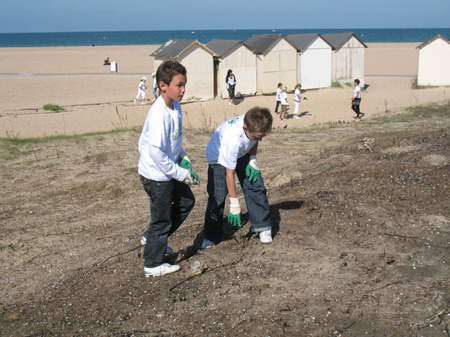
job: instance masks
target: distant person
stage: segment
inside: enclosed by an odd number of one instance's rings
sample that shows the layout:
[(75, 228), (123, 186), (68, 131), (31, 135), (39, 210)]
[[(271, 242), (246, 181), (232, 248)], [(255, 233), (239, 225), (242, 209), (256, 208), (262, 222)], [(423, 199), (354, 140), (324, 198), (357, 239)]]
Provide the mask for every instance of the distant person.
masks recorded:
[(283, 120), (287, 120), (287, 116), (288, 102), (287, 88), (285, 85), (282, 89), (281, 96), (280, 94), (281, 99), (280, 104), (281, 104), (281, 108), (280, 119)]
[(229, 69), (225, 80), (227, 89), (229, 94), (229, 97), (230, 105), (234, 105), (235, 96), (236, 78), (231, 69)]
[(354, 82), (354, 88), (352, 100), (352, 107), (351, 105), (352, 110), (356, 113), (356, 117), (354, 118), (361, 118), (364, 114), (360, 112), (361, 94), (360, 81), (359, 79), (355, 79)]
[(141, 104), (145, 104), (145, 98), (146, 94), (145, 91), (147, 87), (146, 86), (146, 77), (143, 77), (140, 82), (139, 82), (137, 95), (135, 99), (134, 100), (134, 104), (136, 104), (136, 101), (141, 97), (142, 97), (142, 101)]
[(156, 74), (154, 73), (152, 73), (153, 83), (153, 94), (155, 98), (155, 100), (158, 98), (159, 94), (159, 90), (157, 81), (156, 76)]
[(107, 57), (104, 61), (104, 65), (111, 65), (111, 63), (109, 57)]
[(294, 118), (298, 119), (302, 118), (299, 115), (299, 111), (301, 99), (302, 99), (301, 90), (301, 84), (298, 83), (295, 88), (294, 95)]
[(282, 87), (283, 87), (282, 83), (278, 83), (277, 89), (276, 92), (276, 101), (275, 114), (277, 114), (279, 113), (278, 110), (281, 103), (281, 99)]
[(271, 132), (273, 118), (268, 108), (253, 107), (247, 113), (224, 122), (215, 130), (206, 148), (206, 155), (208, 163), (208, 177), (207, 190), (209, 196), (205, 215), (204, 238), (200, 249), (205, 249), (220, 241), (223, 231), (223, 214), (227, 195), (229, 195), (230, 206), (228, 216), (228, 222), (235, 227), (241, 227), (241, 209), (237, 193), (235, 179), (236, 174), (243, 191), (251, 225), (251, 230), (259, 234), (259, 238), (262, 243), (272, 243), (270, 211), (264, 183), (256, 159), (258, 143)]
[(167, 61), (158, 66), (157, 77), (161, 94), (151, 107), (146, 117), (139, 141), (139, 147), (140, 157), (138, 165), (138, 169), (144, 189), (148, 195), (150, 202), (151, 219), (148, 229), (141, 238), (141, 243), (145, 245), (144, 252), (144, 273), (146, 277), (155, 276), (161, 276), (178, 271), (181, 266), (163, 263), (164, 254), (173, 252), (168, 245), (168, 237), (176, 231), (190, 213), (195, 203), (195, 199), (189, 185), (198, 183), (198, 175), (192, 172), (192, 165), (186, 153), (182, 147), (182, 112), (180, 103), (185, 92), (186, 78), (186, 68), (176, 61)]

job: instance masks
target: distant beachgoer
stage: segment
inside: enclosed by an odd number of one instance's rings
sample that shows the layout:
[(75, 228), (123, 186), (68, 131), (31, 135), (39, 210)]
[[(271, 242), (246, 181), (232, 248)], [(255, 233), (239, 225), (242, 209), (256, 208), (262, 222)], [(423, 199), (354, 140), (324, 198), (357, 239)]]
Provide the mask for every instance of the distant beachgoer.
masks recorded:
[(136, 104), (136, 101), (140, 98), (138, 97), (142, 97), (142, 101), (141, 104), (145, 104), (145, 99), (146, 81), (146, 77), (143, 77), (140, 82), (139, 82), (137, 95), (135, 99), (134, 100), (134, 104)]
[(301, 91), (301, 85), (302, 84), (298, 83), (295, 88), (294, 97), (294, 115), (296, 119), (300, 119), (299, 112), (300, 103), (302, 98)]
[(104, 65), (110, 65), (111, 63), (109, 57), (107, 57), (104, 61)]
[(276, 92), (276, 102), (275, 113), (278, 114), (278, 109), (281, 103), (281, 99), (282, 87), (283, 86), (282, 83), (278, 83), (278, 86)]
[(351, 105), (352, 110), (356, 113), (356, 118), (361, 118), (363, 114), (360, 112), (361, 94), (360, 81), (359, 79), (355, 79), (354, 82), (354, 90), (352, 100), (352, 107)]
[(281, 102), (281, 108), (280, 119), (283, 120), (287, 120), (287, 114), (288, 102), (287, 97), (288, 99), (287, 92), (287, 88), (285, 85), (282, 89), (281, 96), (280, 94)]
[(227, 89), (228, 89), (230, 105), (234, 105), (235, 96), (236, 78), (231, 69), (229, 69), (227, 73), (227, 75), (225, 79)]
[(159, 94), (159, 90), (157, 81), (156, 76), (156, 74), (154, 73), (152, 73), (153, 83), (153, 94), (155, 98), (155, 101), (157, 97), (158, 99)]

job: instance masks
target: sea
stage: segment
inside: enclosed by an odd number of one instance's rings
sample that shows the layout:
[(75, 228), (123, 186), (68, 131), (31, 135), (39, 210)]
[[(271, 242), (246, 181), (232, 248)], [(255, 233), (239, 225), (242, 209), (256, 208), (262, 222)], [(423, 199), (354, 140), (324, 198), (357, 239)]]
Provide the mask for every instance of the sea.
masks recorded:
[(435, 28), (397, 29), (252, 29), (240, 30), (236, 29), (230, 30), (178, 30), (156, 31), (137, 31), (71, 32), (31, 33), (0, 33), (0, 48), (11, 47), (41, 47), (64, 46), (97, 46), (120, 45), (160, 45), (171, 39), (195, 39), (202, 43), (207, 43), (214, 39), (229, 39), (245, 41), (254, 34), (282, 34), (286, 36), (290, 34), (321, 33), (319, 34), (351, 32), (364, 42), (424, 42), (439, 34), (450, 40), (450, 28)]

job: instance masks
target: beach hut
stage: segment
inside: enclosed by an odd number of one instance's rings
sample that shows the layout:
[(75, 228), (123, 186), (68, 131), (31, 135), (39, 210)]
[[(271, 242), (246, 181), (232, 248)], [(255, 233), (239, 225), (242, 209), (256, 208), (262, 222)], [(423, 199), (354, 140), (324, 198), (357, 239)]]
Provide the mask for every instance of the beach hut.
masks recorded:
[(364, 61), (366, 45), (352, 33), (334, 33), (332, 34), (323, 34), (322, 37), (331, 45), (333, 50), (332, 81), (342, 83), (349, 83), (353, 84), (353, 80), (357, 78), (360, 80), (360, 85), (364, 87)]
[(417, 47), (419, 49), (418, 64), (418, 71), (417, 84), (424, 86), (434, 85), (437, 86), (450, 85), (450, 41), (439, 34)]
[(297, 58), (297, 81), (302, 85), (302, 89), (322, 88), (331, 86), (332, 66), (332, 48), (330, 44), (322, 38), (320, 34), (316, 33), (312, 33), (310, 34), (292, 34), (287, 36), (287, 39), (298, 49)]
[(237, 81), (236, 93), (243, 95), (254, 95), (257, 91), (257, 65), (256, 54), (241, 41), (237, 40), (223, 40), (215, 39), (206, 44), (206, 47), (216, 54), (215, 61), (215, 68), (216, 72), (215, 81), (215, 91), (223, 98), (228, 98), (228, 92), (225, 83), (225, 79), (228, 69), (232, 69)]
[(297, 48), (281, 34), (255, 34), (248, 39), (245, 43), (257, 56), (257, 87), (258, 93), (267, 94), (276, 92), (277, 84), (280, 82), (290, 91), (294, 90), (297, 79)]
[(174, 60), (180, 62), (186, 68), (188, 83), (184, 97), (184, 100), (205, 100), (214, 98), (214, 58), (215, 54), (204, 45), (196, 40), (182, 39), (177, 40), (170, 40), (153, 52), (150, 56), (154, 58), (154, 69), (156, 70), (160, 64), (167, 60)]

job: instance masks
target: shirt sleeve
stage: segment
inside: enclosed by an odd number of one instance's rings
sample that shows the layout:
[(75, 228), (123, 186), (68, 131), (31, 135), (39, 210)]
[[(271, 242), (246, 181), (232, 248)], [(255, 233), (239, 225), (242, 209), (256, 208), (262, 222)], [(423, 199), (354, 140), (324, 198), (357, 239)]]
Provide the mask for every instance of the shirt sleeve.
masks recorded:
[(179, 181), (183, 181), (186, 177), (186, 175), (190, 172), (186, 169), (182, 168), (177, 164), (170, 159), (159, 147), (154, 146), (150, 145), (149, 148), (149, 154), (160, 171), (169, 178), (175, 179)]

